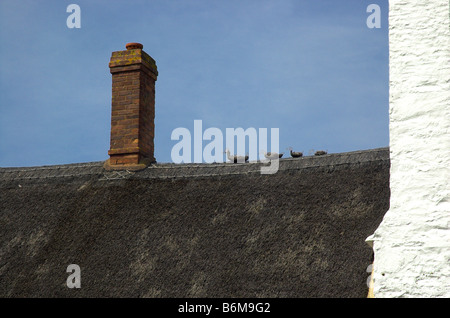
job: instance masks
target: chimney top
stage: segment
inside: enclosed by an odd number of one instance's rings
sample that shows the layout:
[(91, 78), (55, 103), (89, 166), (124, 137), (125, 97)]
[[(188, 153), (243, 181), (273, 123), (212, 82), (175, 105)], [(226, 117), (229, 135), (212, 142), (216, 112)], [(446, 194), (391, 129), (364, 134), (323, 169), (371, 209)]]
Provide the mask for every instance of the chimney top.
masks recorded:
[(126, 48), (127, 50), (138, 49), (143, 49), (143, 45), (140, 43), (134, 42), (130, 42), (132, 43), (128, 43), (126, 44)]

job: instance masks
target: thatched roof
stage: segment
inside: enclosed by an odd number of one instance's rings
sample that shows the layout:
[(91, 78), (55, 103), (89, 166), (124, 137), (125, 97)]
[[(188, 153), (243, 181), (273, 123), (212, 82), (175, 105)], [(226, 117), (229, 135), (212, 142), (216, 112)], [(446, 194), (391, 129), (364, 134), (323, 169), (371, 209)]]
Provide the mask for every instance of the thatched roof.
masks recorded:
[[(366, 268), (371, 263), (372, 251), (364, 240), (376, 229), (389, 206), (389, 149), (382, 149), (280, 160), (280, 170), (274, 175), (260, 175), (260, 163), (230, 164), (157, 164), (138, 172), (103, 170), (103, 162), (25, 168), (0, 168), (0, 296), (5, 297), (366, 297)], [(66, 285), (68, 264), (78, 264), (81, 269), (81, 289), (69, 289)]]

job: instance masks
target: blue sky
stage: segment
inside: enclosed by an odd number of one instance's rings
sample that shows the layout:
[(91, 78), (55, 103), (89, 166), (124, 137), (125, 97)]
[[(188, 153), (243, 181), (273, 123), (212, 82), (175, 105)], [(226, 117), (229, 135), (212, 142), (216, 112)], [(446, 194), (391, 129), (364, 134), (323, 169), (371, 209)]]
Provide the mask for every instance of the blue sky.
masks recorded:
[[(281, 151), (290, 146), (299, 151), (324, 150), (333, 153), (385, 147), (389, 145), (388, 116), (389, 81), (388, 56), (388, 1), (340, 0), (225, 0), (69, 1), (0, 0), (0, 166), (33, 166), (107, 160), (109, 145), (111, 98), (111, 77), (108, 66), (111, 52), (125, 49), (127, 42), (140, 42), (157, 63), (159, 75), (156, 87), (155, 156), (158, 162), (171, 162), (171, 149), (178, 142), (171, 140), (171, 132), (178, 127), (185, 127), (193, 132), (194, 120), (202, 119), (204, 128), (217, 127), (225, 133), (225, 128), (279, 128)], [(73, 2), (81, 7), (81, 29), (70, 29), (66, 26), (67, 6)], [(381, 29), (369, 29), (366, 24), (368, 4), (379, 4), (381, 11)]]

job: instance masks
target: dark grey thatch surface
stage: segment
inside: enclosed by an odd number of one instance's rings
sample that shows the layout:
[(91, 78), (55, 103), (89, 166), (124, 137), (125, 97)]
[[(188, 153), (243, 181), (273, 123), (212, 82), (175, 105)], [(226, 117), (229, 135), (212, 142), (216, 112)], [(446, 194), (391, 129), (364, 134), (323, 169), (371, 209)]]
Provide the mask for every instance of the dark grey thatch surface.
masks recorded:
[[(260, 175), (260, 163), (234, 164), (158, 164), (139, 172), (105, 172), (101, 162), (44, 167), (0, 168), (0, 297), (293, 297), (365, 297), (367, 293), (366, 280), (369, 274), (365, 271), (371, 260), (371, 250), (363, 240), (375, 230), (389, 206), (389, 150), (385, 148), (365, 151), (281, 160), (279, 172), (273, 175)], [(66, 288), (68, 264), (78, 264), (81, 268), (81, 289)]]

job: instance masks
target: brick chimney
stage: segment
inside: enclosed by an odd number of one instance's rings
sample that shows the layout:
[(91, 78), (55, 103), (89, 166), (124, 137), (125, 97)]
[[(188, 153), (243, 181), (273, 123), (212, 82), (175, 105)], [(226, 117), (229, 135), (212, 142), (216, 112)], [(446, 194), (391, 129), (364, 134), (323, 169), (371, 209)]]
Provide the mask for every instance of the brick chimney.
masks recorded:
[(126, 50), (113, 52), (109, 65), (112, 76), (112, 103), (110, 149), (108, 153), (110, 157), (105, 164), (105, 168), (117, 170), (134, 170), (144, 168), (155, 161), (154, 154), (154, 128), (155, 106), (155, 83), (158, 74), (156, 64), (153, 58), (143, 51), (143, 45), (139, 43), (127, 43)]

